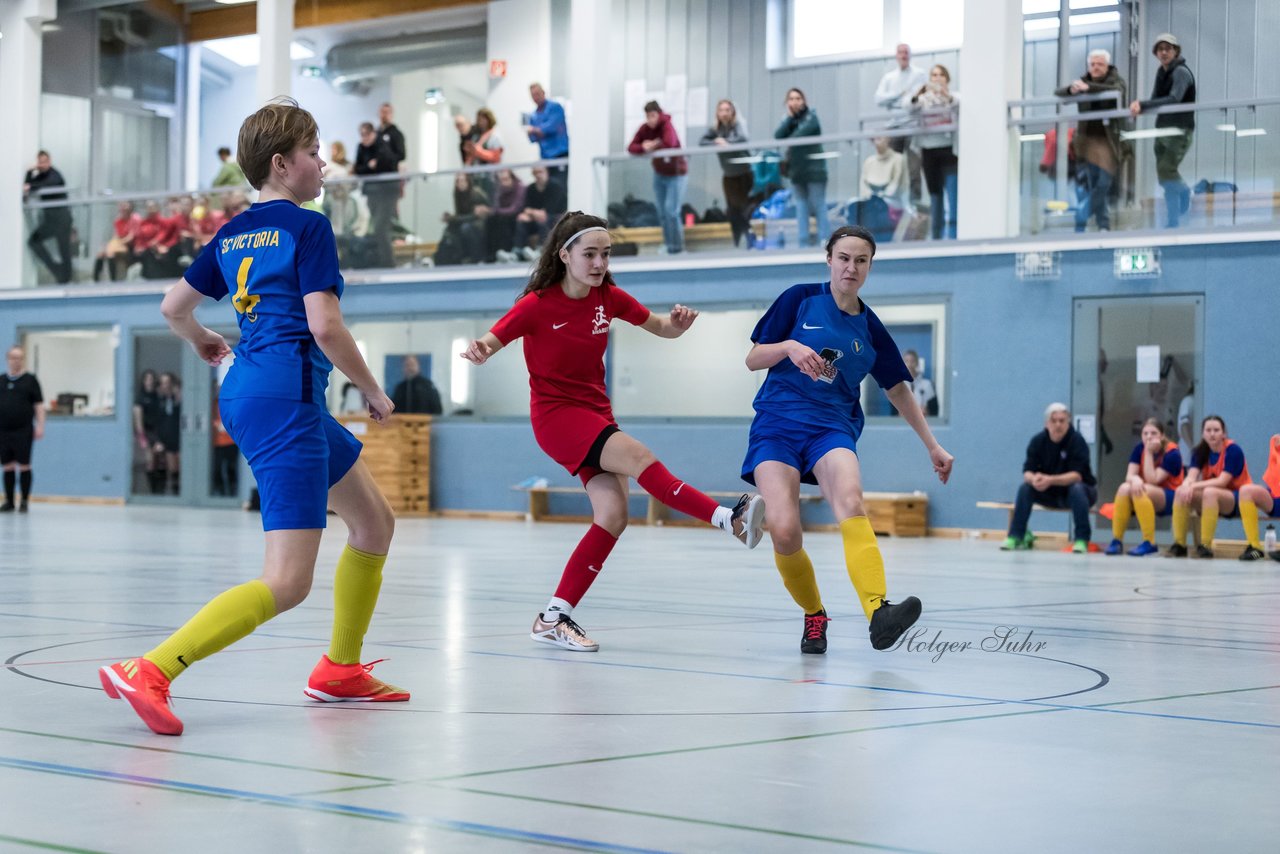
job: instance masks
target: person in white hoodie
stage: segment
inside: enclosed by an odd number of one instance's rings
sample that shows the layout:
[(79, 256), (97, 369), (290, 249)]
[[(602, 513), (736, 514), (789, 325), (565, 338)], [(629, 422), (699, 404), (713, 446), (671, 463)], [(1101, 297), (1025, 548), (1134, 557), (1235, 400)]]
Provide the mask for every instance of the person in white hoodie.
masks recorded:
[[(927, 82), (927, 76), (924, 70), (911, 64), (911, 47), (903, 42), (896, 47), (896, 67), (883, 74), (875, 93), (875, 103), (882, 109), (895, 112), (908, 110), (911, 96)], [(921, 155), (908, 136), (891, 137), (890, 147), (905, 156), (909, 181), (910, 201), (914, 203), (921, 199)], [(889, 127), (897, 127), (899, 123), (890, 122)]]

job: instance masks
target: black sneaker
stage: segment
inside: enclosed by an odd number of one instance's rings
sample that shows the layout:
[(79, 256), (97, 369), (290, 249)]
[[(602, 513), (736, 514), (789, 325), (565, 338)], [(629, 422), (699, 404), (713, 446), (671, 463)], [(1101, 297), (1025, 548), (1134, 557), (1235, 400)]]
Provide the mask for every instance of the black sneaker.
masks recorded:
[(1249, 545), (1240, 556), (1238, 560), (1245, 561), (1254, 561), (1264, 559), (1267, 555), (1261, 550)]
[(1199, 559), (1212, 559), (1214, 555), (1211, 549), (1202, 544), (1196, 546), (1195, 553), (1195, 557)]
[(28, 501), (22, 501), (18, 508), (18, 513), (28, 513)]
[(16, 506), (11, 502), (6, 501), (3, 505), (0, 505), (0, 513), (5, 513), (14, 512)]
[(1165, 553), (1163, 557), (1172, 558), (1184, 558), (1188, 556), (1188, 551), (1185, 545), (1173, 543)]
[(884, 650), (893, 646), (904, 632), (914, 624), (921, 614), (922, 606), (918, 598), (911, 596), (896, 605), (885, 599), (873, 614), (869, 626), (870, 640), (874, 649)]
[(821, 610), (811, 615), (807, 613), (804, 618), (804, 629), (801, 644), (801, 652), (807, 654), (824, 654), (827, 649), (827, 640), (826, 635), (827, 625), (830, 621), (826, 614), (825, 610)]
[(1278, 551), (1273, 551), (1269, 553), (1270, 558), (1280, 563), (1280, 550), (1276, 550)]

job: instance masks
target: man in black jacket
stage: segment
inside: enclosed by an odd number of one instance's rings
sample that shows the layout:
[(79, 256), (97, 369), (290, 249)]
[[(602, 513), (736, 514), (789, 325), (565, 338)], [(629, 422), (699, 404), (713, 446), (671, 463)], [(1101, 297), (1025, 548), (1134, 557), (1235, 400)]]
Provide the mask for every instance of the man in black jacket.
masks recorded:
[[(57, 283), (69, 283), (72, 277), (72, 257), (71, 242), (72, 220), (70, 210), (63, 206), (37, 208), (39, 219), (37, 227), (30, 234), (28, 244), (32, 251), (51, 273)], [(60, 172), (51, 165), (51, 158), (47, 151), (38, 151), (37, 164), (25, 174), (23, 189), (24, 199), (36, 202), (65, 201), (67, 197), (65, 190), (55, 189), (65, 187), (65, 182)], [(60, 260), (56, 264), (45, 246), (45, 241), (54, 239), (58, 247)]]
[(1031, 548), (1034, 537), (1027, 532), (1027, 525), (1033, 504), (1060, 509), (1070, 507), (1074, 518), (1073, 552), (1087, 553), (1091, 534), (1090, 509), (1097, 498), (1097, 485), (1091, 470), (1088, 447), (1082, 436), (1071, 426), (1070, 412), (1064, 403), (1050, 403), (1045, 412), (1045, 429), (1034, 436), (1028, 444), (1023, 469), (1023, 483), (1019, 489), (1007, 537), (1001, 548), (1007, 550)]
[(442, 413), (442, 403), (439, 392), (430, 379), (422, 375), (419, 361), (415, 355), (406, 355), (402, 362), (404, 378), (395, 388), (392, 397), (396, 412), (438, 415)]
[[(1195, 121), (1193, 112), (1158, 113), (1155, 123), (1155, 128), (1167, 128), (1173, 131), (1171, 135), (1156, 138), (1153, 145), (1156, 160), (1157, 176), (1165, 195), (1168, 227), (1176, 227), (1182, 214), (1186, 213), (1190, 206), (1191, 191), (1179, 172), (1179, 166), (1192, 144)], [(1135, 117), (1145, 110), (1155, 107), (1192, 103), (1196, 101), (1195, 79), (1183, 57), (1178, 39), (1170, 33), (1162, 33), (1156, 37), (1153, 52), (1160, 63), (1153, 86), (1151, 97), (1145, 101), (1132, 101), (1130, 111)]]
[[(381, 180), (363, 183), (362, 189), (367, 200), (370, 212), (370, 230), (373, 243), (372, 266), (385, 269), (395, 267), (392, 246), (392, 231), (400, 189), (399, 180)], [(385, 139), (376, 131), (371, 123), (365, 122), (360, 125), (360, 143), (357, 149), (354, 173), (361, 176), (386, 175), (397, 173), (397, 161), (395, 153)]]

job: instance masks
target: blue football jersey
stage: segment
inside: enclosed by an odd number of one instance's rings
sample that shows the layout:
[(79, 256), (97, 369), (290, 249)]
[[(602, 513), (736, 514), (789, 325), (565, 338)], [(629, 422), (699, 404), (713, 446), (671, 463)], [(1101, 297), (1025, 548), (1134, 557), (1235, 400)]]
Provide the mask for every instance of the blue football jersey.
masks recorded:
[(813, 349), (825, 362), (825, 371), (817, 382), (802, 372), (786, 357), (771, 368), (753, 403), (755, 410), (806, 424), (846, 424), (855, 434), (860, 433), (864, 417), (860, 403), (860, 384), (869, 373), (885, 390), (912, 378), (893, 339), (877, 316), (864, 303), (859, 314), (847, 314), (836, 305), (829, 283), (795, 285), (782, 293), (756, 325), (750, 340), (765, 345), (793, 339)]
[(218, 300), (230, 293), (241, 335), (232, 367), (221, 390), (222, 398), (265, 397), (324, 403), (328, 378), (333, 366), (310, 334), (303, 297), (309, 293), (333, 289), (340, 298), (345, 284), (340, 273), (335, 239), (329, 221), (320, 213), (303, 209), (285, 199), (255, 204), (223, 226), (187, 270), (184, 279), (199, 292)]

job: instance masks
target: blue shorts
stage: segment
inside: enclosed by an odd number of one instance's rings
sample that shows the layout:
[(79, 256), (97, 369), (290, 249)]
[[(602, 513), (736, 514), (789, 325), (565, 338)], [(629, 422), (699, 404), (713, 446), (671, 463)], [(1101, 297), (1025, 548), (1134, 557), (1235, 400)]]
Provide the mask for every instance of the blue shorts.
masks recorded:
[(1175, 490), (1164, 488), (1163, 490), (1165, 501), (1164, 509), (1158, 510), (1156, 514), (1157, 518), (1171, 515), (1174, 504), (1174, 500)]
[(223, 424), (247, 460), (258, 485), (264, 531), (287, 529), (325, 529), (328, 490), (342, 478), (356, 462), (362, 449), (361, 443), (324, 408), (316, 404), (272, 398), (235, 398), (218, 402)]
[(813, 472), (814, 465), (828, 452), (837, 448), (846, 448), (856, 454), (857, 433), (852, 432), (845, 426), (834, 427), (826, 424), (809, 425), (765, 413), (757, 413), (750, 430), (748, 450), (742, 467), (741, 478), (755, 486), (754, 470), (763, 461), (777, 461), (798, 469), (803, 483), (818, 484)]

